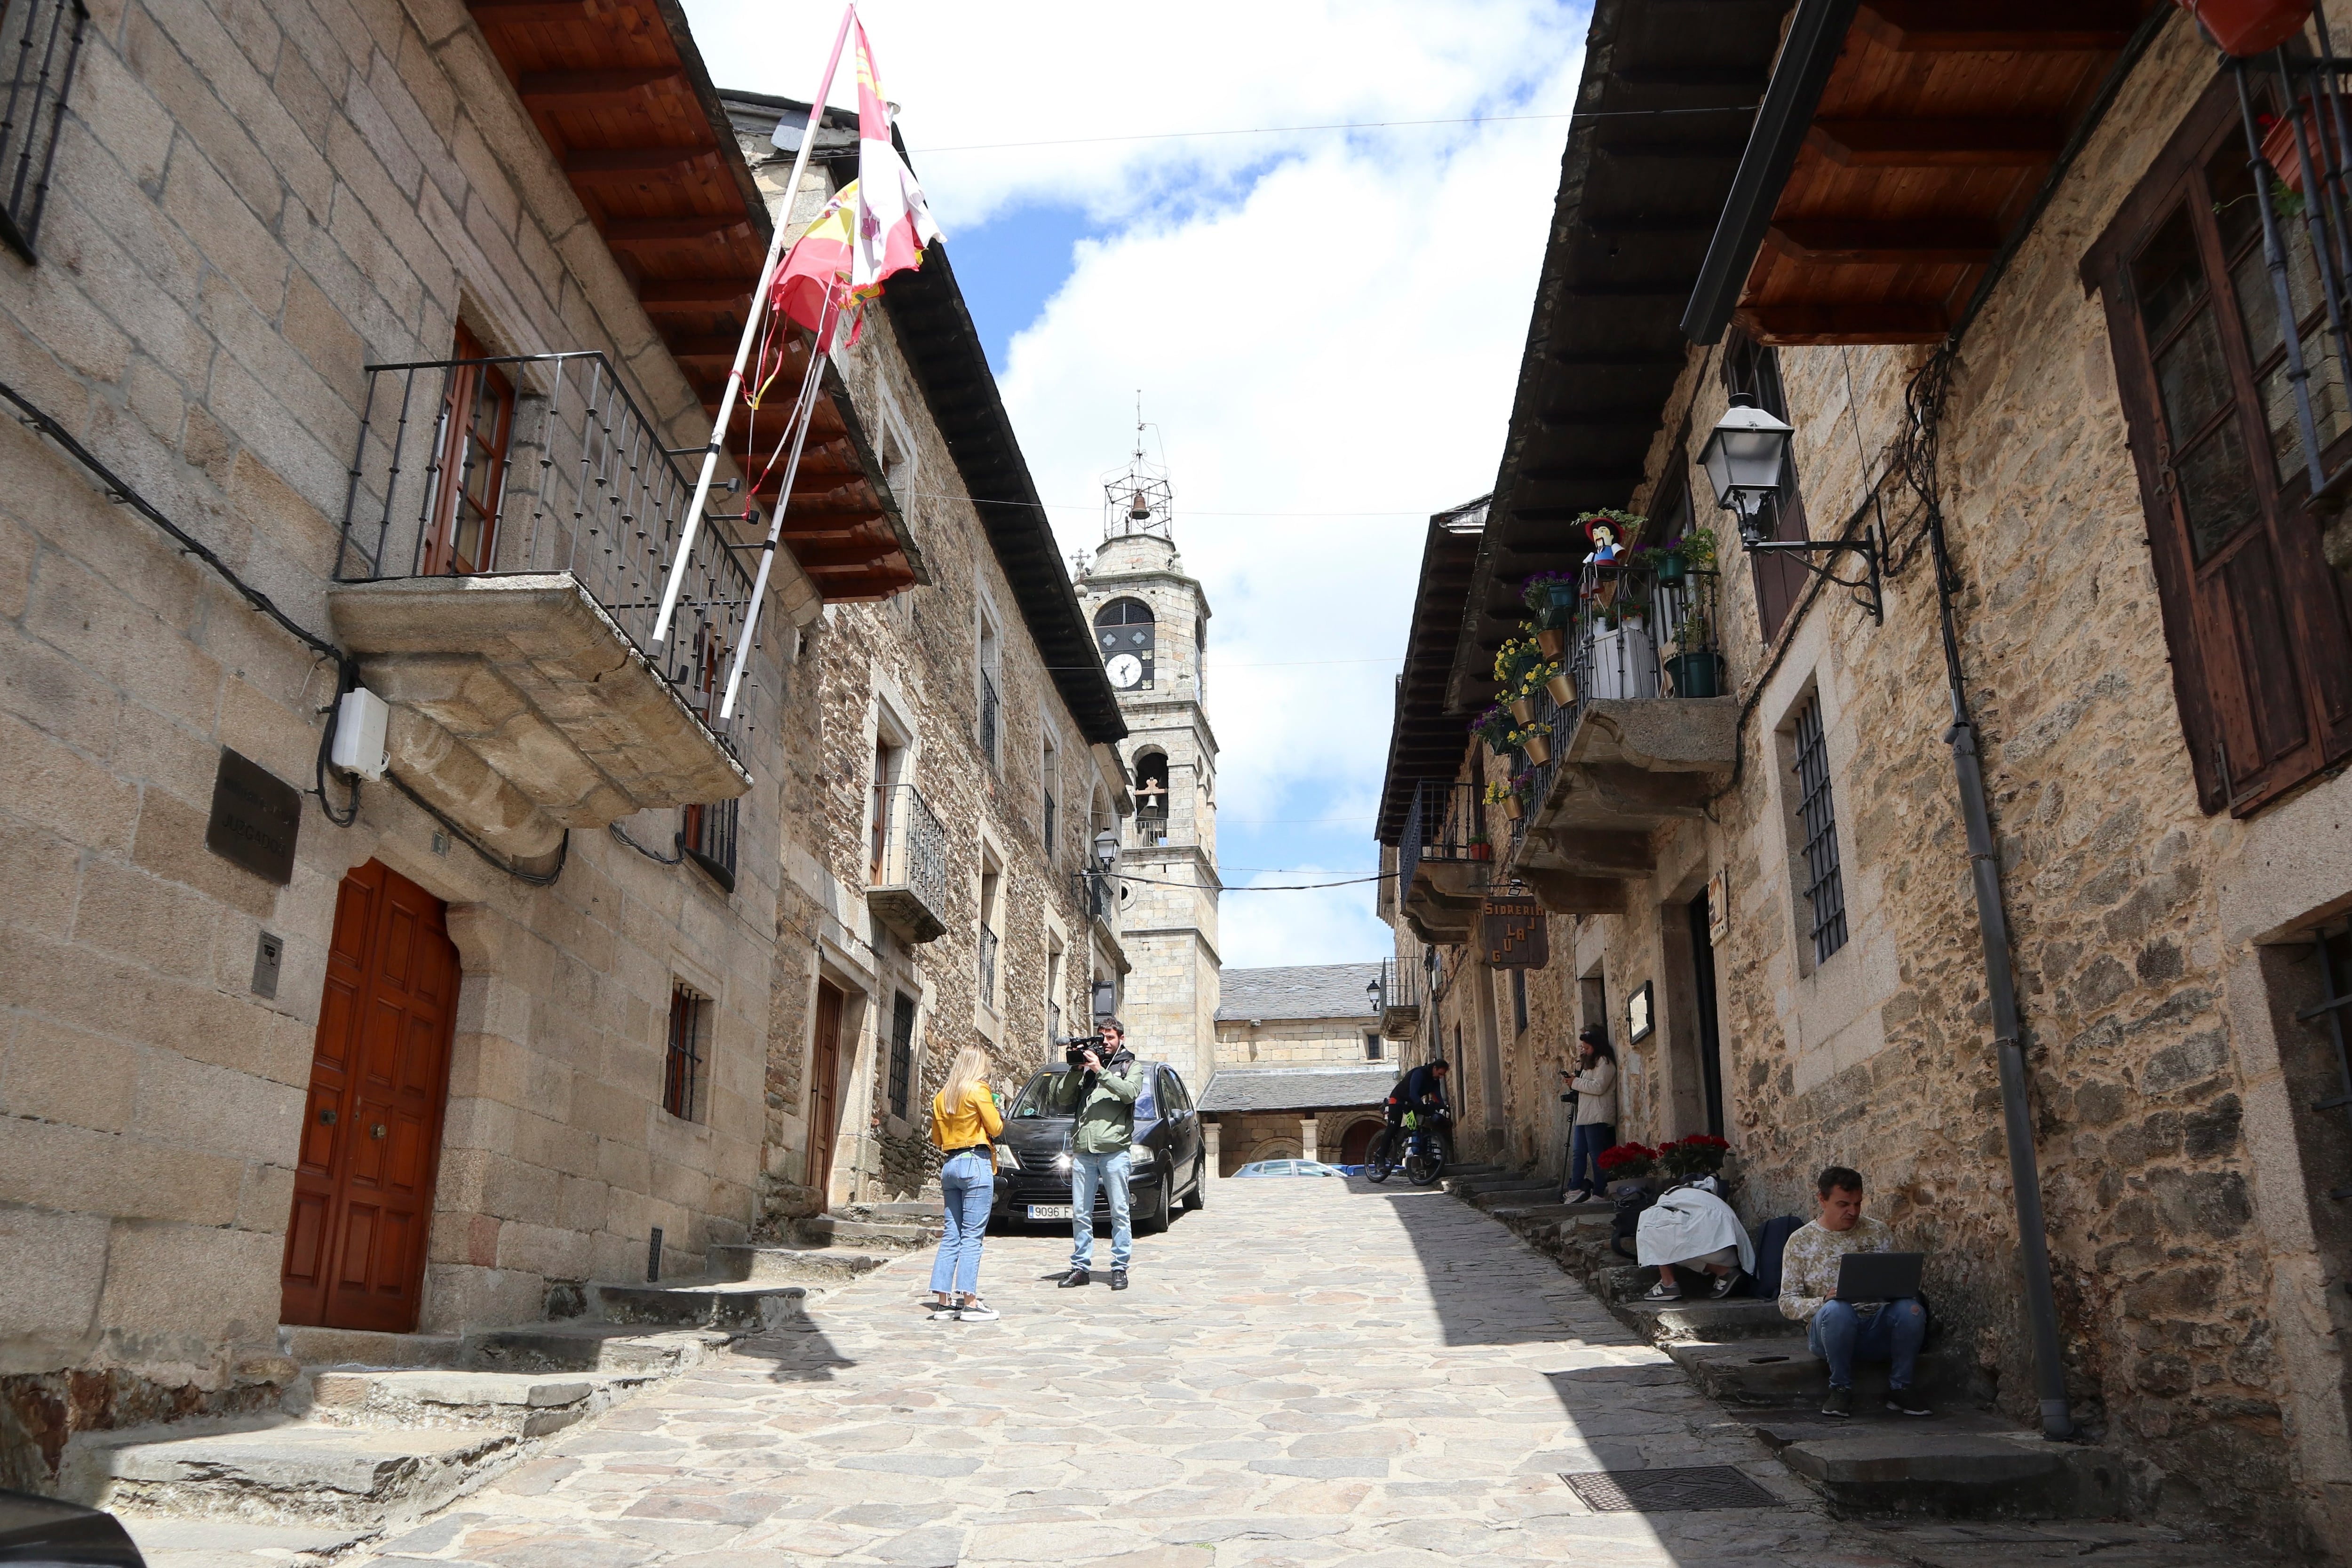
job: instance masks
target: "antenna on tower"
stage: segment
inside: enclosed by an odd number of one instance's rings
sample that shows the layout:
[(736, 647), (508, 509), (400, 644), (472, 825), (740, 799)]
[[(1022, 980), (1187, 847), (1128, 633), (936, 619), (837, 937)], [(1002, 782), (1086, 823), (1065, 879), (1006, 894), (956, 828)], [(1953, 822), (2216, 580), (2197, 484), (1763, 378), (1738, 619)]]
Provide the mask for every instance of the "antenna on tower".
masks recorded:
[(1138, 392), (1135, 443), (1129, 465), (1105, 477), (1105, 539), (1148, 533), (1171, 539), (1172, 489), (1165, 466), (1148, 462), (1144, 455), (1144, 430), (1140, 389)]

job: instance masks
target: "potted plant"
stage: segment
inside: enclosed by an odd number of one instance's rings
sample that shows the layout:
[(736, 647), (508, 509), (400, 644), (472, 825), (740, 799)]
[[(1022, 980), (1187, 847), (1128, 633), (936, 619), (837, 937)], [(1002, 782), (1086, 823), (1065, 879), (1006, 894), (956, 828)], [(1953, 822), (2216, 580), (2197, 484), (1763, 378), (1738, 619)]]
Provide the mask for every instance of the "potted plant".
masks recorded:
[(1542, 657), (1554, 660), (1561, 654), (1576, 600), (1577, 583), (1573, 573), (1544, 572), (1532, 575), (1524, 581), (1520, 597), (1534, 619), (1523, 626), (1532, 636)]
[(1507, 737), (1512, 727), (1509, 717), (1499, 706), (1492, 706), (1468, 727), (1471, 733), (1478, 737), (1489, 750), (1499, 756), (1507, 749)]
[(1654, 1165), (1659, 1151), (1637, 1143), (1629, 1142), (1613, 1145), (1595, 1157), (1609, 1191), (1615, 1195), (1622, 1186), (1644, 1186)]
[(1723, 695), (1722, 656), (1712, 648), (1713, 633), (1711, 623), (1704, 611), (1694, 611), (1685, 618), (1677, 632), (1677, 652), (1664, 661), (1664, 673), (1672, 683), (1675, 696), (1689, 698), (1710, 697)]
[(1487, 785), (1484, 798), (1486, 805), (1500, 807), (1507, 820), (1518, 821), (1524, 816), (1524, 806), (1516, 778), (1510, 780), (1496, 779)]
[(1492, 860), (1492, 847), (1485, 831), (1475, 831), (1470, 836), (1466, 846), (1469, 858), (1474, 861), (1484, 862)]
[(1678, 542), (1677, 549), (1685, 559), (1690, 570), (1702, 572), (1714, 571), (1717, 561), (1717, 538), (1712, 528), (1702, 524), (1688, 528)]
[(1547, 691), (1556, 705), (1563, 708), (1573, 706), (1577, 700), (1578, 693), (1573, 674), (1563, 665), (1556, 664), (1551, 667), (1546, 681)]
[(1540, 722), (1531, 722), (1512, 731), (1507, 737), (1508, 747), (1523, 752), (1531, 763), (1540, 765), (1550, 761), (1549, 725)]
[(2175, 0), (2180, 8), (2190, 12), (2223, 51), (2234, 57), (2244, 57), (2263, 54), (2285, 42), (2302, 29), (2313, 10), (2313, 0)]
[(1708, 1134), (1695, 1134), (1659, 1146), (1654, 1152), (1657, 1168), (1669, 1180), (1683, 1181), (1719, 1174), (1728, 1153), (1727, 1140)]

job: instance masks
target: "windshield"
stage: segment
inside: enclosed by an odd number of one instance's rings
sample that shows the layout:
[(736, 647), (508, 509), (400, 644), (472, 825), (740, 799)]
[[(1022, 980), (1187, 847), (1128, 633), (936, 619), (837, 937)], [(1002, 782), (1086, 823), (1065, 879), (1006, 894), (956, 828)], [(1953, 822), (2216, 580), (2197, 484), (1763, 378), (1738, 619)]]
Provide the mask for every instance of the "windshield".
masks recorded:
[[(1041, 1071), (1024, 1088), (1013, 1108), (1013, 1118), (1074, 1117), (1084, 1092), (1082, 1071), (1066, 1067)], [(1138, 1121), (1154, 1120), (1158, 1114), (1153, 1085), (1157, 1075), (1147, 1070), (1143, 1076), (1143, 1087), (1135, 1105)]]

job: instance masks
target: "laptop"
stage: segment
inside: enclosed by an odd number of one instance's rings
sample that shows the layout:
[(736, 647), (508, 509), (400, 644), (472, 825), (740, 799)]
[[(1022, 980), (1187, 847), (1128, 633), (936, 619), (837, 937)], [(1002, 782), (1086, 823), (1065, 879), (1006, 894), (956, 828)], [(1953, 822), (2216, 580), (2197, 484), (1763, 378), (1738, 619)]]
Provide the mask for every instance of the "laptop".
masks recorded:
[(1850, 1303), (1880, 1302), (1913, 1297), (1918, 1293), (1924, 1272), (1925, 1253), (1916, 1252), (1883, 1252), (1855, 1251), (1843, 1255), (1837, 1288), (1832, 1300)]

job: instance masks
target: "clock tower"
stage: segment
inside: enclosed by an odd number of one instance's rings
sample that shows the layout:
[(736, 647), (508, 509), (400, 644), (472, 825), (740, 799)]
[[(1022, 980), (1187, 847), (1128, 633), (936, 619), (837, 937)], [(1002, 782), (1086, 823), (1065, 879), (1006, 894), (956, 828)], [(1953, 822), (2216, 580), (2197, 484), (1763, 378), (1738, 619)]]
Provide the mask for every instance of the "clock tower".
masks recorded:
[(1130, 964), (1121, 1012), (1139, 1056), (1171, 1062), (1197, 1096), (1214, 1067), (1215, 1016), (1220, 996), (1215, 845), (1216, 743), (1205, 712), (1202, 664), (1210, 610), (1199, 582), (1186, 573), (1170, 531), (1171, 490), (1164, 470), (1144, 462), (1139, 424), (1138, 447), (1129, 466), (1106, 482), (1106, 531), (1100, 549), (1079, 570), (1075, 582), (1129, 732), (1123, 751), (1136, 802), (1115, 874), (1127, 879), (1119, 903), (1118, 937)]

